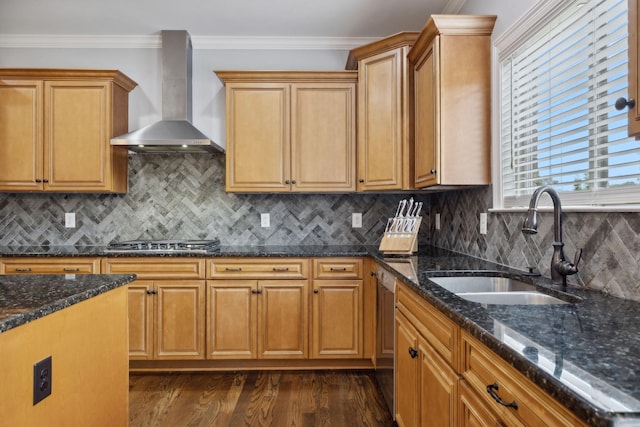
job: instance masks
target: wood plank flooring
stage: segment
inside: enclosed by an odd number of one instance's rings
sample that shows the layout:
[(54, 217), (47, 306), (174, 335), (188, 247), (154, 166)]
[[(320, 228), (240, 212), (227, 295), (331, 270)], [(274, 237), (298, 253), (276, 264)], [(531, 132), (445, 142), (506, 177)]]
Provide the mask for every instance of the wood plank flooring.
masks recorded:
[(389, 427), (394, 425), (372, 371), (248, 371), (250, 372), (208, 373), (189, 373), (153, 375), (149, 374), (130, 374), (130, 426), (157, 426), (164, 427), (201, 426), (238, 427), (242, 426), (305, 427)]

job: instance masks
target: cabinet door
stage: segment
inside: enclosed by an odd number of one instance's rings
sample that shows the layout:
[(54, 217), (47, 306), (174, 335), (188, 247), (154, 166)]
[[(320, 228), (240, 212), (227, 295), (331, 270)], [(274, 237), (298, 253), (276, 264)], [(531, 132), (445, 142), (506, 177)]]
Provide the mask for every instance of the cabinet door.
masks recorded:
[(496, 427), (505, 426), (522, 427), (522, 424), (515, 420), (509, 419), (507, 423), (486, 406), (476, 395), (476, 394), (464, 380), (459, 380), (459, 400), (460, 404), (459, 417), (459, 425), (462, 427)]
[(204, 359), (205, 315), (205, 280), (187, 280), (179, 281), (162, 280), (154, 282), (157, 292), (154, 311), (155, 336), (154, 351), (156, 360), (169, 359), (177, 360), (186, 359)]
[(309, 191), (336, 192), (355, 191), (355, 83), (325, 83), (293, 83), (291, 104), (292, 114), (291, 126), (292, 150), (292, 170), (291, 179), (293, 191)]
[(139, 280), (133, 282), (128, 285), (128, 304), (129, 346), (129, 358), (133, 360), (149, 360), (153, 358), (153, 334), (152, 330), (153, 320), (153, 304), (154, 300), (153, 295), (153, 281), (148, 281)]
[(439, 160), (439, 130), (438, 126), (439, 104), (439, 78), (438, 67), (439, 41), (440, 37), (436, 36), (421, 58), (421, 62), (415, 65), (414, 78), (415, 108), (415, 187), (422, 188), (440, 183), (438, 176)]
[(635, 99), (635, 104), (634, 108), (630, 108), (628, 114), (628, 132), (629, 136), (640, 136), (640, 55), (638, 51), (638, 43), (640, 40), (640, 35), (638, 30), (640, 27), (640, 15), (638, 5), (638, 0), (629, 0), (628, 5), (629, 39), (628, 43), (629, 49), (628, 53), (629, 57), (629, 75), (628, 79), (629, 87), (629, 91), (628, 98)]
[(0, 80), (0, 191), (42, 190), (43, 168), (42, 163), (43, 139), (42, 114), (43, 110), (42, 101), (43, 83), (39, 81), (22, 81)]
[(418, 406), (419, 398), (419, 379), (418, 375), (419, 369), (419, 359), (417, 358), (418, 346), (417, 340), (418, 332), (404, 315), (397, 311), (396, 317), (396, 421), (399, 427), (418, 427), (420, 410)]
[(290, 184), (284, 182), (290, 180), (290, 91), (288, 83), (235, 83), (227, 84), (226, 95), (227, 126), (226, 191), (277, 192), (290, 191)]
[(103, 191), (108, 190), (110, 175), (109, 163), (111, 126), (111, 82), (82, 82), (50, 81), (45, 83), (44, 105), (45, 109), (44, 134), (44, 164), (45, 190), (58, 191)]
[(423, 425), (446, 426), (453, 427), (457, 426), (458, 406), (458, 376), (453, 370), (422, 337), (419, 337), (420, 371), (420, 416)]
[(299, 281), (290, 280), (286, 281), (267, 280), (258, 282), (258, 350), (259, 358), (271, 359), (276, 358), (308, 358), (308, 280)]
[(379, 190), (408, 189), (411, 185), (408, 181), (413, 178), (408, 169), (414, 166), (409, 164), (409, 133), (408, 80), (406, 60), (407, 46), (376, 55), (359, 61), (358, 106), (358, 190)]
[(312, 358), (361, 358), (363, 353), (363, 303), (362, 280), (313, 280), (312, 333)]
[(252, 359), (257, 357), (256, 344), (257, 318), (256, 320), (257, 280), (235, 280), (228, 281), (216, 280), (207, 282), (207, 358), (214, 359)]

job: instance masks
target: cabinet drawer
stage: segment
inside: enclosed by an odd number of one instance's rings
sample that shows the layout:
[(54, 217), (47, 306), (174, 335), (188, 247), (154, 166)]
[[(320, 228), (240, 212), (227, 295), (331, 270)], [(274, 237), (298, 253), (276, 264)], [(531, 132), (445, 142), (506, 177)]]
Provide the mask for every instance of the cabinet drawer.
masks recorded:
[(309, 263), (307, 259), (292, 258), (272, 259), (256, 259), (244, 258), (242, 259), (220, 259), (208, 260), (207, 265), (207, 277), (215, 279), (227, 278), (250, 279), (267, 279), (271, 278), (286, 279), (302, 279), (308, 277), (308, 268)]
[(317, 258), (313, 260), (313, 271), (315, 279), (362, 279), (363, 269), (363, 260), (356, 258), (341, 258)]
[[(505, 420), (512, 419), (511, 425), (522, 423), (527, 426), (541, 427), (554, 426), (586, 426), (583, 422), (527, 378), (466, 332), (462, 332), (462, 375), (484, 403)], [(505, 406), (499, 403), (489, 394), (488, 389), (489, 385), (494, 385), (493, 392), (506, 403), (516, 402), (517, 408)]]
[(138, 279), (204, 279), (205, 275), (205, 260), (194, 258), (167, 258), (159, 257), (145, 258), (141, 257), (123, 258), (110, 258), (102, 260), (102, 274), (136, 274)]
[(397, 305), (398, 309), (409, 318), (419, 331), (450, 366), (457, 370), (458, 364), (457, 358), (460, 332), (460, 328), (454, 322), (432, 306), (420, 296), (411, 290), (405, 285), (398, 281), (398, 285), (396, 289)]
[(8, 258), (0, 261), (0, 274), (95, 274), (100, 273), (100, 261), (96, 258), (77, 258), (44, 258), (40, 259), (32, 258)]

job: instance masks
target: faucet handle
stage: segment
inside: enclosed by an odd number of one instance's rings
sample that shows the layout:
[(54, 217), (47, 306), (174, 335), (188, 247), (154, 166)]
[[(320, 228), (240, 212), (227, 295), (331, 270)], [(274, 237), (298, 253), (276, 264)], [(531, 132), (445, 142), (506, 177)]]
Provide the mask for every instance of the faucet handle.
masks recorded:
[(575, 255), (573, 265), (574, 267), (578, 267), (577, 266), (582, 257), (583, 248), (578, 248)]

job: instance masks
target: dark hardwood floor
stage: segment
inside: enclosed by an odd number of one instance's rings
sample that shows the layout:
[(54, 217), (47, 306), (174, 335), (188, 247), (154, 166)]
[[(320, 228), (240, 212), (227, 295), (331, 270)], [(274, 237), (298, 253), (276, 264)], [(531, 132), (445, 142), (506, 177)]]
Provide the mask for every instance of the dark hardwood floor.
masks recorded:
[(147, 374), (130, 374), (130, 426), (233, 426), (250, 426), (299, 427), (316, 426), (331, 427), (390, 426), (394, 425), (372, 371), (252, 371), (248, 372), (210, 373), (188, 373), (155, 375)]

